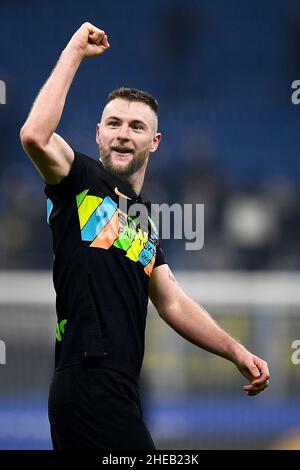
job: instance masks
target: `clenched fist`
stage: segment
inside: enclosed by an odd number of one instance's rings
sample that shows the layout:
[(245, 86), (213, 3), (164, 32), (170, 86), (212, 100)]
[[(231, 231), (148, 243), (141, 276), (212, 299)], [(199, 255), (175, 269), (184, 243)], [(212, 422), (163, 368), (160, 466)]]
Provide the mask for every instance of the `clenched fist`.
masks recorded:
[(96, 27), (90, 23), (87, 22), (82, 24), (80, 28), (76, 31), (69, 42), (68, 47), (75, 47), (82, 55), (82, 59), (89, 57), (100, 55), (104, 52), (110, 47), (107, 36), (104, 31)]

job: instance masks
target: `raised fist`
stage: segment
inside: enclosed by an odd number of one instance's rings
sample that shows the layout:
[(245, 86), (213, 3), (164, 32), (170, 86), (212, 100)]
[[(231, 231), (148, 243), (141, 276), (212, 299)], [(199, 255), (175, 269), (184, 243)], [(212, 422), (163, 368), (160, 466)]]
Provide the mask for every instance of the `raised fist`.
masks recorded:
[(74, 34), (70, 40), (68, 45), (76, 48), (82, 53), (82, 57), (85, 58), (100, 55), (104, 52), (110, 47), (107, 36), (104, 31), (96, 27), (88, 22), (84, 22), (81, 26)]

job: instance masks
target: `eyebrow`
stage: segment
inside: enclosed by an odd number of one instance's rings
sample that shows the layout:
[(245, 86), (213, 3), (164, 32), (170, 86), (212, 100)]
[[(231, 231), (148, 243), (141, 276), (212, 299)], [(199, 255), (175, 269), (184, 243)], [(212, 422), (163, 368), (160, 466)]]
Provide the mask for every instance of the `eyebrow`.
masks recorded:
[[(130, 124), (141, 124), (145, 127), (148, 128), (147, 124), (145, 122), (138, 119), (134, 119), (130, 121)], [(122, 119), (116, 116), (110, 116), (106, 118), (106, 122), (107, 121), (111, 120), (122, 121)]]

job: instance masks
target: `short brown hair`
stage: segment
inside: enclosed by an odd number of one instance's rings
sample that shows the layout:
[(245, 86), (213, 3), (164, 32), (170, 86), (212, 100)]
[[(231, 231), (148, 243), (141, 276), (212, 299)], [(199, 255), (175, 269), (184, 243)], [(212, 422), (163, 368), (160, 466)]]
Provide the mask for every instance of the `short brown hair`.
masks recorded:
[(115, 90), (114, 90), (109, 94), (107, 99), (107, 103), (117, 98), (125, 99), (125, 100), (129, 101), (142, 102), (148, 105), (154, 112), (158, 116), (159, 107), (158, 102), (154, 97), (147, 92), (142, 90), (137, 89), (133, 88), (121, 87)]

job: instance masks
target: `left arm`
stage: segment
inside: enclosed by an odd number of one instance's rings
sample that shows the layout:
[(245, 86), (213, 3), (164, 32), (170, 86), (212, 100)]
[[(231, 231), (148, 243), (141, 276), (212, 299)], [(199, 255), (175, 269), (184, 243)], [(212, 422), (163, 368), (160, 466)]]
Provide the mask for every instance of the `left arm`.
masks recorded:
[(252, 354), (221, 328), (205, 310), (186, 295), (177, 283), (168, 265), (164, 264), (154, 269), (149, 282), (149, 295), (161, 318), (183, 337), (192, 343), (199, 347), (233, 362), (239, 370), (251, 383), (243, 388), (248, 395), (255, 395), (263, 390), (268, 386), (269, 380), (269, 374), (267, 363), (260, 358)]

